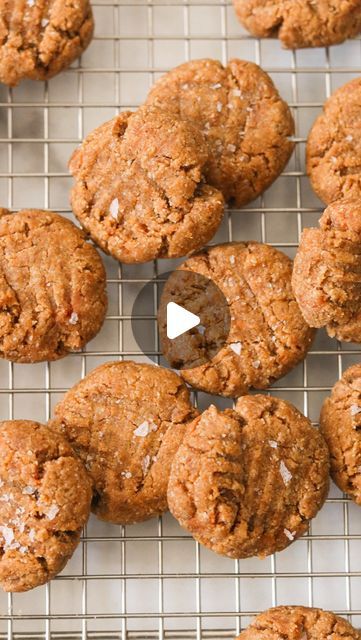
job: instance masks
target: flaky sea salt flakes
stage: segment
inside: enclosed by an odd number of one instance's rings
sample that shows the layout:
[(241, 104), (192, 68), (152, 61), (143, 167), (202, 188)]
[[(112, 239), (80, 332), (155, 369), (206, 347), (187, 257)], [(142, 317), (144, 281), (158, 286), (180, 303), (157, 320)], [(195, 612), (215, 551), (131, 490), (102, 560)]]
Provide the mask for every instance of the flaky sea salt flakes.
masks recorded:
[(45, 18), (44, 17), (41, 21), (41, 25), (44, 29), (49, 23), (49, 20)]
[(284, 531), (284, 533), (289, 540), (292, 541), (296, 538), (295, 537), (296, 532), (292, 532), (285, 528)]
[(229, 345), (231, 349), (236, 355), (240, 355), (241, 353), (242, 347), (242, 343), (240, 342), (234, 342)]
[(222, 103), (218, 101), (216, 105), (217, 111), (220, 113), (222, 111), (223, 107)]
[(211, 89), (216, 90), (216, 89), (220, 89), (222, 85), (220, 84), (222, 83), (216, 83), (212, 85), (211, 84)]
[(236, 150), (236, 146), (233, 144), (228, 144), (227, 146), (227, 150), (232, 153), (234, 153)]
[(119, 202), (118, 198), (115, 198), (111, 203), (109, 209), (111, 216), (115, 219), (119, 218), (118, 217), (119, 209)]
[(331, 161), (332, 163), (336, 163), (337, 161), (337, 157), (335, 156), (331, 156)]
[(35, 0), (27, 0), (27, 4), (29, 7), (33, 7), (35, 4)]
[(278, 448), (278, 444), (277, 442), (273, 440), (269, 440), (268, 443), (271, 448), (276, 449)]
[(4, 482), (1, 478), (0, 481), (0, 489), (4, 484)]
[(231, 255), (229, 259), (230, 264), (234, 265), (235, 263), (235, 256), (233, 255)]
[(146, 455), (142, 461), (142, 468), (143, 474), (144, 476), (147, 472), (150, 465), (151, 459), (149, 455)]
[(36, 533), (34, 529), (30, 529), (29, 534), (29, 539), (31, 542), (35, 541), (36, 535)]
[(132, 477), (132, 473), (129, 471), (125, 471), (121, 473), (121, 476), (127, 479), (130, 479)]
[(254, 362), (253, 360), (252, 366), (256, 369), (258, 369), (260, 367), (261, 363), (259, 360), (255, 360)]
[(353, 136), (351, 135), (347, 135), (346, 137), (346, 141), (351, 142), (353, 141)]
[(55, 504), (52, 504), (48, 510), (46, 512), (47, 519), (52, 520), (54, 519), (59, 512), (60, 511), (59, 507)]
[(354, 416), (361, 412), (361, 407), (355, 404), (352, 404), (350, 407), (350, 412), (351, 416)]
[(241, 91), (238, 89), (233, 89), (232, 92), (233, 95), (239, 97), (241, 96)]
[(283, 461), (281, 461), (280, 464), (280, 472), (285, 485), (288, 485), (292, 478), (292, 474), (291, 473)]
[(12, 528), (5, 526), (0, 526), (0, 532), (2, 535), (5, 542), (5, 546), (4, 544), (5, 549), (11, 545), (13, 543), (14, 539), (14, 532)]
[(78, 315), (77, 313), (73, 311), (71, 315), (69, 320), (69, 324), (75, 325), (78, 321)]
[(20, 546), (21, 547), (19, 549), (20, 553), (24, 554), (28, 552), (28, 547), (26, 546)]
[(205, 331), (205, 327), (203, 325), (199, 324), (197, 327), (198, 332), (202, 335), (204, 335)]
[(145, 437), (149, 434), (150, 430), (149, 422), (148, 421), (144, 421), (133, 431), (134, 435), (138, 437)]
[(27, 486), (23, 489), (22, 493), (25, 495), (32, 495), (36, 492), (36, 488), (35, 488), (31, 486)]
[(189, 89), (189, 85), (188, 83), (184, 83), (181, 87), (183, 90), (187, 90)]

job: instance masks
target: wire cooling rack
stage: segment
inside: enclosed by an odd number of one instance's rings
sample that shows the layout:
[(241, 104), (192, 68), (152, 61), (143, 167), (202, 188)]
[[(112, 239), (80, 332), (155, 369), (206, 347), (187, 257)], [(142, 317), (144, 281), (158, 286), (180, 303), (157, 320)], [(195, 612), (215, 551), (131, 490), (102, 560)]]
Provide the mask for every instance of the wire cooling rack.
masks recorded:
[[(73, 149), (91, 129), (123, 109), (134, 108), (143, 101), (152, 82), (167, 69), (192, 58), (215, 57), (225, 62), (233, 56), (255, 61), (268, 71), (295, 114), (297, 148), (285, 172), (263, 197), (243, 210), (228, 210), (214, 242), (251, 239), (266, 241), (293, 256), (302, 227), (316, 223), (322, 206), (312, 193), (304, 169), (304, 150), (307, 133), (327, 96), (338, 86), (361, 73), (361, 51), (359, 39), (337, 47), (291, 52), (281, 50), (278, 40), (253, 40), (237, 23), (230, 0), (98, 0), (93, 3), (96, 21), (96, 37), (80, 63), (46, 84), (25, 82), (12, 91), (0, 86), (0, 203), (15, 210), (25, 207), (48, 208), (70, 217), (68, 197), (71, 181), (67, 172), (67, 161)], [(262, 560), (233, 561), (217, 556), (199, 546), (168, 516), (131, 527), (110, 526), (91, 519), (77, 551), (62, 574), (50, 584), (27, 594), (10, 595), (0, 594), (0, 638), (73, 639), (178, 639), (233, 638), (257, 612), (277, 604), (301, 604), (329, 608), (347, 617), (355, 626), (361, 626), (361, 511), (333, 487), (327, 504), (312, 524), (309, 534), (278, 555)], [(131, 326), (132, 303), (146, 281), (172, 268), (170, 260), (139, 266), (121, 266), (104, 256), (108, 274), (109, 310), (104, 329), (83, 353), (73, 354), (58, 362), (31, 366), (0, 362), (0, 417), (47, 420), (55, 403), (72, 384), (101, 362), (121, 358), (162, 362), (157, 342), (155, 316), (158, 293), (154, 285), (154, 309), (150, 317), (137, 319), (149, 336), (149, 350), (142, 355), (133, 337)], [(361, 359), (356, 345), (336, 343), (320, 331), (306, 362), (278, 383), (271, 391), (293, 402), (317, 423), (321, 402), (344, 368)], [(212, 398), (200, 393), (194, 398), (200, 407), (206, 407)], [(216, 398), (219, 407), (230, 403)]]

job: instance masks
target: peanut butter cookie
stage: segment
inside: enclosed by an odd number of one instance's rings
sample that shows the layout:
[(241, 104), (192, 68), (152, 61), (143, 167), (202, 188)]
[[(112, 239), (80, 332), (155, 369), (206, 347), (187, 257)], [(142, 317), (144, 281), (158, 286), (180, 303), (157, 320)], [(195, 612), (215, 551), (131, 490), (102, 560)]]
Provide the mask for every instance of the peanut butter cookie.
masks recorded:
[[(360, 138), (361, 118), (361, 78), (357, 78), (338, 89), (325, 103), (323, 112), (316, 120), (309, 135), (307, 145), (307, 171), (316, 194), (327, 204), (343, 198), (361, 198), (361, 142)], [(357, 2), (361, 20), (361, 5)]]
[(313, 327), (325, 327), (329, 336), (345, 341), (361, 342), (361, 200), (345, 200), (328, 205), (319, 222), (320, 228), (308, 228), (303, 231), (298, 251), (294, 263), (292, 283), (296, 298), (306, 322)]
[(183, 441), (173, 461), (168, 488), (169, 509), (182, 526), (200, 542), (217, 553), (234, 558), (263, 557), (283, 549), (308, 530), (308, 521), (315, 516), (326, 498), (329, 485), (329, 456), (326, 444), (320, 434), (302, 414), (291, 405), (274, 397), (256, 395), (239, 398), (235, 410), (220, 411), (213, 405), (194, 420), (187, 430)]
[(285, 48), (291, 49), (328, 46), (340, 43), (349, 38), (353, 38), (361, 32), (360, 0), (296, 0), (243, 0), (233, 0), (236, 13), (241, 23), (256, 37), (278, 37)]
[(47, 80), (69, 66), (86, 49), (92, 38), (94, 26), (91, 7), (88, 0), (25, 0), (0, 0), (0, 81), (13, 87), (24, 78), (29, 78), (37, 80)]
[[(291, 287), (292, 261), (281, 252), (265, 244), (248, 242), (244, 243), (230, 243), (212, 247), (188, 259), (168, 279), (161, 298), (158, 319), (162, 350), (172, 367), (179, 369), (182, 376), (187, 382), (197, 388), (213, 394), (235, 397), (247, 393), (251, 387), (266, 388), (289, 371), (305, 358), (315, 333), (303, 320)], [(197, 329), (193, 330), (191, 348), (184, 348), (184, 341), (172, 341), (167, 338), (166, 327), (166, 315), (167, 305), (171, 300), (203, 318), (210, 314), (210, 322), (203, 322), (205, 330), (201, 335)], [(229, 306), (230, 326), (226, 342), (213, 357), (217, 327), (212, 326), (216, 316), (206, 288), (194, 290), (194, 277), (186, 278), (187, 271), (200, 274), (213, 281), (224, 295)], [(184, 278), (178, 279), (178, 270), (182, 272)], [(204, 363), (197, 367), (197, 362)]]
[(92, 245), (86, 242), (84, 234), (70, 221), (54, 213), (37, 210), (25, 210), (18, 213), (11, 213), (5, 209), (0, 209), (0, 356), (13, 361), (27, 363), (59, 359), (71, 351), (78, 351), (100, 331), (105, 315), (107, 304), (105, 271), (99, 255)]
[(347, 369), (340, 380), (334, 385), (331, 396), (325, 399), (322, 409), (320, 419), (321, 430), (327, 442), (331, 457), (331, 474), (338, 487), (352, 498), (357, 504), (361, 505), (361, 363)]
[(66, 394), (63, 400), (57, 405), (51, 425), (65, 435), (87, 467), (94, 482), (93, 512), (101, 519), (120, 524), (138, 522), (162, 513), (167, 509), (166, 495), (170, 466), (174, 455), (183, 437), (186, 424), (193, 419), (196, 413), (190, 402), (188, 390), (179, 377), (172, 371), (155, 366), (130, 362), (111, 362), (98, 367)]
[(240, 634), (236, 640), (268, 640), (272, 639), (277, 640), (281, 638), (285, 640), (328, 640), (332, 639), (337, 640), (341, 639), (348, 640), (361, 640), (361, 634), (344, 619), (330, 612), (319, 609), (297, 606), (280, 606), (261, 613), (247, 629)]
[(57, 434), (51, 432), (46, 426), (30, 421), (19, 420), (0, 422), (0, 584), (5, 591), (15, 592), (26, 591), (43, 584), (51, 579), (62, 570), (78, 544), (81, 531), (89, 516), (91, 497), (91, 484), (83, 465), (75, 456), (69, 444)]
[(203, 246), (212, 238), (222, 219), (224, 204), (221, 193), (205, 183), (203, 169), (208, 157), (206, 144), (200, 131), (190, 123), (157, 109), (143, 107), (133, 114), (127, 112), (104, 124), (89, 135), (80, 148), (74, 153), (70, 162), (70, 170), (76, 179), (72, 194), (73, 209), (81, 224), (101, 248), (118, 260), (127, 263), (145, 262), (157, 258), (172, 258), (182, 256)]
[(239, 207), (252, 201), (271, 185), (285, 167), (295, 145), (289, 138), (294, 132), (294, 122), (288, 106), (281, 98), (270, 77), (256, 64), (236, 59), (231, 60), (225, 68), (218, 60), (205, 59), (192, 61), (175, 68), (160, 79), (151, 90), (147, 103), (163, 108), (192, 122), (205, 136), (209, 149), (209, 157), (205, 167), (207, 181), (222, 192), (226, 201)]

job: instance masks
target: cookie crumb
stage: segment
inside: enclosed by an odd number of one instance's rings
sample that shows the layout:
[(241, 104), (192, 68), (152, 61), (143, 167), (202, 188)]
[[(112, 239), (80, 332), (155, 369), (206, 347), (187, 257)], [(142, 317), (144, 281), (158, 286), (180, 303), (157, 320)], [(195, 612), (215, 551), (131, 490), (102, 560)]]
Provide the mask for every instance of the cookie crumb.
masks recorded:
[(292, 478), (292, 474), (291, 473), (283, 461), (281, 461), (280, 464), (280, 472), (285, 485), (288, 485)]

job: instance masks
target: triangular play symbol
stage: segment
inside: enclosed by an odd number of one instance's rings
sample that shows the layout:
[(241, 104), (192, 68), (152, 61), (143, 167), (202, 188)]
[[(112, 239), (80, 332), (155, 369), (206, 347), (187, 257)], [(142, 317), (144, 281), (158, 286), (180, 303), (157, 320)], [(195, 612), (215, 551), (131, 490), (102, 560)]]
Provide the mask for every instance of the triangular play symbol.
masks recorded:
[(181, 306), (173, 302), (167, 303), (167, 337), (172, 340), (200, 324), (200, 318), (196, 315), (190, 312)]

